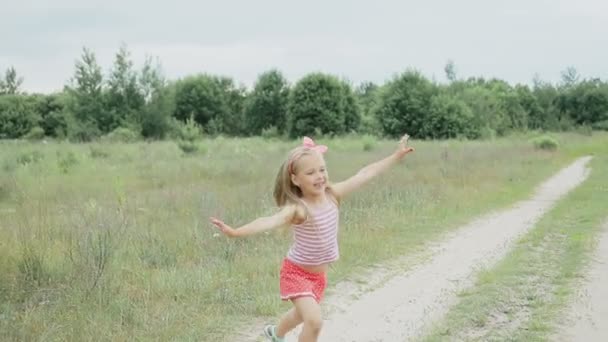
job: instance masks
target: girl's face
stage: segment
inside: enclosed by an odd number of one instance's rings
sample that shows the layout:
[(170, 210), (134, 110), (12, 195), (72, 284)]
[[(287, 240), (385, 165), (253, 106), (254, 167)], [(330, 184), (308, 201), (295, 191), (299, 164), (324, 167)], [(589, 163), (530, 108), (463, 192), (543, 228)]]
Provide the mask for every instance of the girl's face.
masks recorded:
[(318, 196), (324, 194), (325, 192), (328, 180), (328, 175), (324, 159), (321, 154), (317, 153), (302, 156), (297, 161), (296, 173), (291, 175), (291, 179), (294, 184), (300, 188), (304, 196)]

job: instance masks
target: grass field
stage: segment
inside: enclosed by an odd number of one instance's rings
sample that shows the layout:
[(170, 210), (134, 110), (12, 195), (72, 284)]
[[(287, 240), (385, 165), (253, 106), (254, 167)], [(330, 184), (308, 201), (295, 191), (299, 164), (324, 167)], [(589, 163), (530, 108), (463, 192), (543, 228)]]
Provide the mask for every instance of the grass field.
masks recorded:
[[(200, 153), (185, 155), (174, 142), (122, 144), (96, 143), (89, 144), (0, 142), (0, 340), (91, 341), (162, 340), (222, 341), (255, 318), (276, 316), (289, 307), (278, 298), (278, 271), (291, 239), (289, 232), (275, 232), (240, 240), (228, 240), (213, 229), (206, 219), (213, 214), (236, 226), (276, 210), (270, 196), (275, 175), (288, 150), (299, 142), (267, 141), (260, 138), (238, 139), (217, 138), (202, 141)], [(528, 134), (490, 141), (411, 142), (417, 149), (404, 162), (343, 203), (341, 213), (341, 258), (329, 274), (330, 286), (363, 268), (425, 249), (425, 244), (478, 215), (527, 197), (538, 183), (578, 156), (591, 153), (607, 155), (608, 135), (598, 133), (591, 136), (571, 134), (554, 135), (561, 145), (555, 152), (534, 149)], [(352, 137), (317, 141), (331, 147), (326, 156), (331, 180), (340, 180), (355, 173), (359, 168), (392, 152), (397, 142)], [(591, 231), (551, 233), (552, 220), (562, 220), (555, 210), (534, 234), (548, 234), (567, 246), (572, 232), (584, 247), (568, 249), (574, 263), (583, 262)], [(602, 182), (596, 171), (575, 200), (593, 195)], [(454, 322), (465, 314), (453, 311), (446, 326), (438, 329), (434, 336), (445, 336)], [(591, 208), (575, 206), (571, 219), (597, 214)], [(548, 243), (543, 236), (538, 235), (521, 243)], [(486, 274), (482, 279), (501, 279), (507, 271)], [(607, 167), (603, 156), (592, 163), (600, 169)], [(523, 272), (524, 266), (511, 260), (507, 265)]]

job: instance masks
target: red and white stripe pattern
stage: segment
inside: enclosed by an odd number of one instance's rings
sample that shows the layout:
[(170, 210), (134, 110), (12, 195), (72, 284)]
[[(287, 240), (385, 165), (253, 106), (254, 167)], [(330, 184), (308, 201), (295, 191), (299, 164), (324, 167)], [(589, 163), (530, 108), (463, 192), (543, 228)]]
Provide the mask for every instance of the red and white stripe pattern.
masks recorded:
[(304, 223), (297, 225), (293, 225), (294, 241), (287, 255), (288, 259), (296, 263), (304, 265), (319, 265), (335, 261), (339, 258), (339, 251), (337, 237), (338, 233), (339, 213), (338, 208), (334, 202), (330, 200), (327, 206), (314, 210), (309, 209), (309, 217)]

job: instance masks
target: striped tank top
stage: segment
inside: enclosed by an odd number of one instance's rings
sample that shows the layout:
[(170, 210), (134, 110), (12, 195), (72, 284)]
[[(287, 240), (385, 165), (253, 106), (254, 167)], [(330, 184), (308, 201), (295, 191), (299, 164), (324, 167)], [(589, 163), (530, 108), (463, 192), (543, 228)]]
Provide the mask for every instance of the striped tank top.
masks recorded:
[(339, 251), (337, 237), (338, 233), (339, 215), (339, 211), (337, 206), (333, 201), (329, 200), (326, 206), (316, 209), (309, 208), (309, 215), (306, 221), (301, 224), (293, 224), (293, 231), (294, 241), (287, 255), (288, 260), (304, 265), (314, 266), (335, 261), (339, 258)]

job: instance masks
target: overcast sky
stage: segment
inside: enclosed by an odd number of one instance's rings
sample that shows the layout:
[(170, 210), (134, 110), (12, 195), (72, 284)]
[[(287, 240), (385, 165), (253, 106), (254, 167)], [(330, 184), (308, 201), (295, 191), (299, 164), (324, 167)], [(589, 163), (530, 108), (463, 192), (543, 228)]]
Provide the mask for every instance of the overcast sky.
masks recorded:
[(92, 49), (105, 73), (111, 68), (114, 55), (122, 44), (126, 44), (138, 69), (146, 56), (158, 57), (167, 78), (172, 79), (203, 72), (233, 77), (237, 83), (252, 85), (258, 74), (271, 68), (278, 68), (293, 83), (308, 72), (322, 71), (344, 78), (356, 84), (363, 81), (382, 83), (408, 68), (413, 68), (440, 82), (446, 81), (443, 69), (448, 60), (454, 60), (459, 77), (479, 76), (500, 78), (512, 83), (530, 83), (536, 73), (543, 80), (554, 82), (560, 80), (560, 72), (569, 66), (575, 67), (583, 77), (598, 77), (608, 80), (608, 0), (442, 0), (359, 1), (325, 0), (291, 1), (287, 0), (195, 1), (174, 0), (152, 5), (152, 1), (106, 0), (102, 2), (78, 0), (28, 1), (0, 0), (0, 72), (13, 65), (24, 80), (23, 89), (29, 92), (48, 92), (61, 89), (73, 75), (75, 62), (81, 55), (83, 46)]

